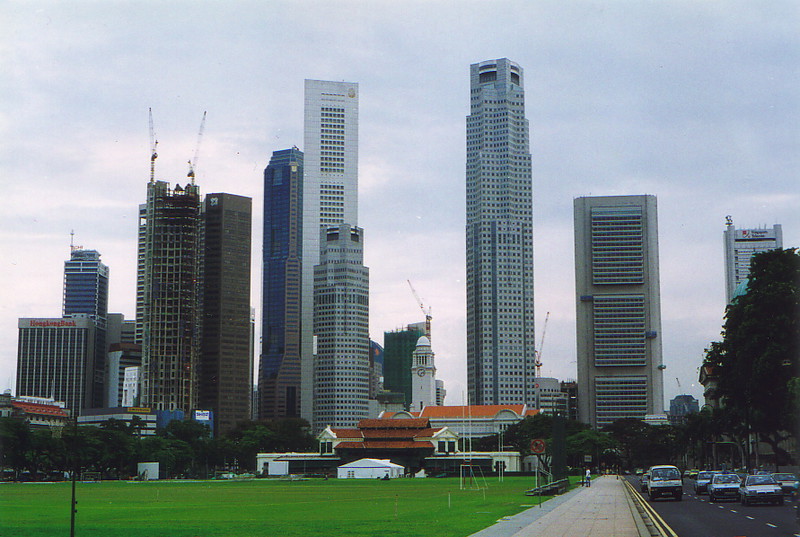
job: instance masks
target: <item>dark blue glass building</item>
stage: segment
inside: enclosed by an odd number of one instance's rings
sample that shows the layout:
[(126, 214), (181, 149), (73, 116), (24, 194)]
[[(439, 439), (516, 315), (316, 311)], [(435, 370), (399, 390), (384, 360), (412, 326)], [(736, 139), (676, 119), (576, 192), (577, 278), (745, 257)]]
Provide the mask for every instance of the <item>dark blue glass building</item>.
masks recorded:
[(302, 247), (302, 204), (303, 154), (298, 148), (274, 151), (264, 174), (264, 197), (262, 317), (261, 352), (259, 366), (259, 418), (295, 417), (300, 415), (300, 395), (301, 369), (300, 354)]
[(84, 405), (88, 408), (99, 408), (105, 405), (106, 399), (104, 395), (106, 388), (105, 375), (107, 350), (106, 339), (106, 326), (108, 311), (109, 268), (100, 261), (100, 253), (95, 250), (87, 250), (76, 248), (71, 251), (70, 259), (65, 261), (64, 276), (63, 316), (85, 314), (95, 321), (95, 332), (94, 353), (92, 371), (86, 371), (90, 377)]

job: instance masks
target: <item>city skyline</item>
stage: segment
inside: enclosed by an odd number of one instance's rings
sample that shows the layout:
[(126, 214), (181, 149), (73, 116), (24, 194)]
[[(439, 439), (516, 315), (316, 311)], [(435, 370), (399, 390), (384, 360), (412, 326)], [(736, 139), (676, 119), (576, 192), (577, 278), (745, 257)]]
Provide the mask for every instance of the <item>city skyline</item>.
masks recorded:
[[(137, 205), (149, 167), (147, 108), (153, 106), (158, 147), (157, 178), (180, 183), (198, 138), (196, 126), (203, 110), (210, 110), (196, 174), (204, 192), (227, 191), (253, 197), (254, 230), (260, 230), (262, 172), (274, 150), (303, 144), (303, 79), (354, 80), (360, 84), (359, 224), (369, 237), (364, 264), (370, 267), (370, 336), (378, 342), (382, 333), (425, 319), (405, 282), (410, 279), (432, 313), (438, 377), (445, 380), (451, 405), (460, 402), (466, 389), (464, 217), (464, 118), (468, 113), (468, 65), (483, 59), (509, 57), (526, 69), (526, 114), (532, 124), (537, 342), (546, 313), (551, 312), (544, 346), (542, 375), (566, 379), (576, 375), (572, 199), (586, 195), (656, 194), (659, 198), (662, 308), (666, 400), (685, 392), (700, 397), (696, 374), (705, 345), (719, 338), (725, 304), (724, 254), (720, 238), (728, 214), (741, 229), (782, 225), (784, 247), (800, 246), (799, 196), (794, 175), (798, 162), (797, 5), (779, 2), (766, 6), (675, 3), (669, 5), (506, 3), (517, 15), (511, 20), (492, 7), (476, 4), (462, 11), (444, 3), (364, 10), (346, 1), (331, 7), (318, 2), (299, 16), (293, 4), (277, 2), (244, 19), (233, 5), (202, 7), (188, 14), (176, 7), (159, 6), (141, 13), (132, 6), (62, 6), (46, 3), (0, 8), (16, 30), (5, 39), (11, 51), (2, 61), (9, 80), (1, 96), (6, 106), (0, 125), (5, 138), (0, 167), (10, 198), (2, 215), (3, 243), (10, 255), (2, 266), (6, 288), (0, 320), (0, 390), (14, 386), (18, 317), (58, 317), (62, 283), (61, 267), (74, 228), (77, 242), (100, 251), (111, 272), (108, 310), (134, 318)], [(260, 308), (260, 275), (253, 274), (253, 305)], [(507, 31), (490, 36), (485, 26), (501, 20)], [(253, 267), (260, 266), (260, 252), (255, 248)]]

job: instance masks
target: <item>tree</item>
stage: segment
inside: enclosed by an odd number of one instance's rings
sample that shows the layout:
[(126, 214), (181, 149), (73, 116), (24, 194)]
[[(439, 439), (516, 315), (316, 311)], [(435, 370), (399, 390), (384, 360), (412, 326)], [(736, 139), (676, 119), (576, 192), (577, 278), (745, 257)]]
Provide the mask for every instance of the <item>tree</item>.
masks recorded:
[(727, 307), (722, 341), (712, 344), (706, 353), (704, 364), (714, 366), (719, 376), (718, 394), (727, 414), (742, 424), (746, 432), (755, 434), (772, 447), (778, 465), (788, 464), (792, 457), (783, 447), (783, 441), (789, 438), (796, 427), (797, 401), (793, 396), (791, 386), (798, 374), (798, 356), (800, 348), (800, 257), (796, 249), (777, 249), (752, 256), (747, 293), (739, 296)]

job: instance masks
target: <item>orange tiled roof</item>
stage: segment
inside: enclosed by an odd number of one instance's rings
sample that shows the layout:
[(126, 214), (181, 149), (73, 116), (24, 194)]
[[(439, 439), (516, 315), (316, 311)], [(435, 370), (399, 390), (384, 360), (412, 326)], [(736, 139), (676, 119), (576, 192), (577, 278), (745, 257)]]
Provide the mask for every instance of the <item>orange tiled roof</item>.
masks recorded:
[(17, 401), (12, 401), (11, 403), (13, 408), (20, 410), (28, 414), (48, 416), (68, 418), (68, 413), (61, 408), (53, 405), (47, 405), (36, 403)]
[(362, 432), (358, 429), (352, 429), (332, 428), (331, 431), (337, 438), (362, 438), (363, 436)]
[(362, 430), (367, 429), (392, 429), (415, 428), (429, 428), (429, 421), (427, 417), (424, 418), (400, 419), (393, 419), (391, 420), (382, 418), (374, 419), (363, 419), (358, 422), (358, 428)]
[(335, 449), (422, 449), (430, 449), (434, 447), (431, 441), (415, 441), (411, 440), (389, 441), (383, 441), (373, 440), (362, 442), (343, 442), (337, 445)]
[(503, 410), (511, 410), (522, 417), (526, 405), (518, 404), (516, 405), (481, 405), (459, 406), (425, 406), (421, 414), (422, 416), (428, 418), (486, 418), (493, 417), (499, 412)]

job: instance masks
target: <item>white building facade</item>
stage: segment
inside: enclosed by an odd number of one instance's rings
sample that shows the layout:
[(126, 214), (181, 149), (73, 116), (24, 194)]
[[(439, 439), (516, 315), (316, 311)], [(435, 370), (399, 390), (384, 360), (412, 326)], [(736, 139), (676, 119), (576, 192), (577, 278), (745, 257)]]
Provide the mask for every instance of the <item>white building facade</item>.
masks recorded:
[(437, 395), (436, 367), (434, 361), (434, 354), (432, 350), (430, 340), (425, 336), (421, 336), (418, 341), (415, 349), (412, 354), (412, 376), (411, 374), (412, 393), (410, 411), (421, 411), (424, 407), (438, 404)]
[(576, 284), (578, 389), (579, 419), (595, 427), (601, 427), (621, 418), (644, 418), (648, 415), (664, 414), (657, 216), (656, 197), (649, 195), (636, 196), (583, 197), (574, 199)]
[(782, 227), (778, 223), (771, 228), (735, 229), (732, 219), (728, 217), (726, 229), (723, 233), (724, 239), (726, 286), (726, 300), (729, 304), (734, 298), (737, 287), (745, 282), (749, 276), (751, 259), (755, 254), (783, 247), (782, 234)]
[(320, 261), (320, 226), (337, 225), (346, 222), (354, 226), (358, 223), (357, 199), (358, 177), (358, 115), (359, 87), (357, 83), (313, 80), (305, 80), (303, 210), (301, 321), (301, 416), (309, 421), (313, 419), (314, 374), (313, 365), (314, 268)]
[(525, 116), (523, 69), (506, 58), (472, 64), (470, 68), (470, 114), (467, 118), (466, 183), (467, 352), (469, 403), (480, 405), (533, 403), (534, 399), (535, 369), (533, 255), (532, 179), (528, 121)]

